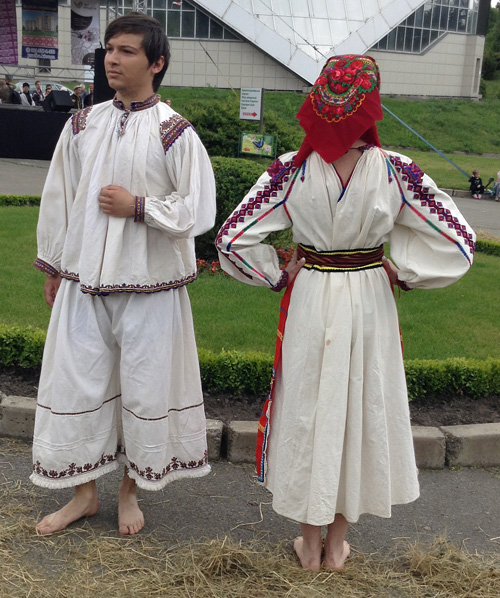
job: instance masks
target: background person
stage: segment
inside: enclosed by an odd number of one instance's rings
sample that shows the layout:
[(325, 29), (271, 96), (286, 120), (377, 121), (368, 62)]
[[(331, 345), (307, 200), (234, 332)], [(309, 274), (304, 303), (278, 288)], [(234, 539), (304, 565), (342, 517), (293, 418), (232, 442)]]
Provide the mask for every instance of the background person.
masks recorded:
[[(282, 155), (258, 181), (220, 230), (216, 241), (222, 268), (239, 281), (278, 290), (287, 287), (281, 306), (272, 393), (260, 420), (257, 459), (259, 478), (273, 494), (273, 508), (279, 514), (301, 523), (302, 534), (293, 545), (304, 569), (341, 569), (351, 549), (345, 539), (348, 523), (354, 523), (364, 513), (390, 518), (392, 505), (410, 503), (419, 495), (397, 311), (390, 282), (405, 290), (444, 287), (466, 274), (472, 262), (475, 236), (452, 201), (407, 156), (381, 149), (375, 122), (382, 119), (378, 67), (371, 57), (349, 55), (330, 58), (297, 115), (306, 136), (299, 151)], [(270, 232), (291, 228), (298, 251), (285, 270), (281, 272), (275, 248), (261, 243)], [(384, 257), (384, 244), (388, 242), (397, 267)], [(322, 525), (328, 528), (323, 546), (321, 534)]]
[(78, 110), (82, 109), (83, 108), (83, 104), (82, 100), (80, 96), (81, 91), (81, 87), (78, 85), (74, 87), (74, 92), (71, 96), (72, 104), (73, 102), (73, 107)]
[(215, 217), (215, 184), (211, 164), (203, 145), (189, 122), (157, 100), (155, 94), (167, 69), (170, 55), (168, 40), (158, 21), (146, 15), (131, 13), (110, 23), (105, 34), (105, 69), (109, 84), (116, 92), (116, 98), (78, 112), (66, 123), (55, 151), (43, 190), (37, 234), (39, 254), (34, 265), (47, 274), (44, 290), (47, 302), (53, 308), (45, 346), (38, 396), (33, 445), (33, 483), (48, 488), (75, 487), (75, 497), (61, 509), (43, 518), (36, 528), (42, 535), (57, 532), (81, 517), (94, 515), (99, 507), (95, 479), (123, 465), (127, 466), (118, 494), (118, 529), (121, 534), (138, 534), (145, 521), (137, 500), (137, 489), (158, 490), (176, 479), (203, 476), (210, 471), (207, 459), (206, 426), (199, 369), (187, 284), (196, 278), (194, 237), (212, 228)]
[(470, 190), (471, 194), (474, 199), (481, 199), (484, 192), (484, 186), (481, 178), (480, 177), (480, 173), (477, 169), (473, 171), (472, 175), (469, 179), (470, 186)]
[(45, 94), (41, 88), (41, 86), (40, 81), (36, 81), (35, 84), (35, 89), (32, 95), (33, 100), (35, 105), (37, 106), (41, 106), (45, 98)]
[(30, 87), (29, 85), (26, 81), (23, 85), (22, 89), (23, 89), (22, 93), (20, 94), (21, 98), (21, 104), (25, 106), (34, 106), (35, 104), (32, 97), (30, 91)]
[(94, 84), (90, 82), (89, 87), (89, 91), (86, 95), (84, 99), (84, 107), (88, 107), (93, 106), (94, 102)]

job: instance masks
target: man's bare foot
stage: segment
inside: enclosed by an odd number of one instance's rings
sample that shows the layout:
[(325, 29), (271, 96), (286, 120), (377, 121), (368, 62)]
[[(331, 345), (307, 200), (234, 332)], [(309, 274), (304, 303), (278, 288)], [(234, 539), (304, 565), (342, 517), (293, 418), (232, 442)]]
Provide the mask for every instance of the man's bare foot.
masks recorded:
[(125, 473), (119, 492), (118, 511), (118, 530), (121, 535), (132, 535), (136, 534), (143, 528), (145, 523), (143, 514), (138, 505), (137, 496), (137, 487), (136, 482)]
[(305, 545), (303, 536), (300, 536), (295, 539), (293, 544), (295, 552), (300, 562), (301, 566), (305, 569), (315, 571), (319, 571), (321, 567), (321, 554), (322, 548), (320, 543), (318, 547), (313, 548)]
[(325, 544), (325, 554), (324, 558), (323, 563), (326, 569), (335, 571), (339, 571), (343, 569), (344, 563), (348, 557), (350, 553), (350, 546), (347, 541), (344, 540), (342, 550), (336, 551), (335, 550), (329, 551)]
[(75, 492), (75, 496), (72, 500), (59, 510), (45, 517), (37, 524), (36, 528), (39, 534), (45, 535), (49, 535), (65, 529), (67, 526), (83, 517), (89, 517), (94, 515), (98, 512), (99, 504), (95, 482), (92, 481), (76, 487)]

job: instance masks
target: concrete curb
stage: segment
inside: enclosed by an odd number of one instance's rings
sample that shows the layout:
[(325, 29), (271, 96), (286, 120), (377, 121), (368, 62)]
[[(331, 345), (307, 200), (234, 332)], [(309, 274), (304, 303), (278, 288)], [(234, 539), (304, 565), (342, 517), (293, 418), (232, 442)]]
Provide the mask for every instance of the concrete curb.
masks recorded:
[[(434, 469), (441, 469), (447, 466), (500, 466), (500, 422), (488, 424), (478, 424), (436, 427), (413, 426), (412, 430), (417, 466), (421, 468)], [(258, 421), (234, 421), (227, 425), (218, 420), (207, 420), (207, 439), (209, 459), (214, 460), (226, 459), (234, 463), (253, 463), (255, 459), (255, 449)], [(32, 398), (5, 395), (0, 392), (0, 436), (4, 436), (31, 439), (33, 435), (36, 400)]]

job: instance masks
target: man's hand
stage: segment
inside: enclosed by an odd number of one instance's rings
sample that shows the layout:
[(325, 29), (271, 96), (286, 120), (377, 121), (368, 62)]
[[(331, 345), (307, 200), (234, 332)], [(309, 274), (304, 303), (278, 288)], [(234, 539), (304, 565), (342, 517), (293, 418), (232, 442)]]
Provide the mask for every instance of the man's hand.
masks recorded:
[(103, 213), (110, 216), (122, 218), (130, 217), (135, 215), (135, 197), (132, 195), (122, 187), (113, 185), (109, 185), (102, 188), (98, 198)]
[(58, 275), (57, 277), (47, 276), (44, 286), (44, 293), (45, 299), (48, 305), (52, 308), (61, 282), (61, 276)]

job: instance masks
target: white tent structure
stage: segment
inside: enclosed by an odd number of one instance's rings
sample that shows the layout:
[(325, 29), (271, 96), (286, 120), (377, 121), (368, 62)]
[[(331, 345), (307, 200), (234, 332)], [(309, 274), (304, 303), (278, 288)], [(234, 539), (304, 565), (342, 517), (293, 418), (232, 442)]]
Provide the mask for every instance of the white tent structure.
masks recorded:
[(196, 4), (231, 28), (242, 37), (254, 44), (288, 69), (309, 83), (313, 83), (327, 57), (340, 54), (364, 54), (391, 30), (421, 6), (425, 4), (425, 0), (196, 0)]

